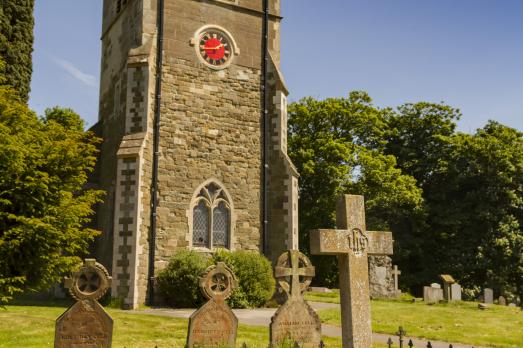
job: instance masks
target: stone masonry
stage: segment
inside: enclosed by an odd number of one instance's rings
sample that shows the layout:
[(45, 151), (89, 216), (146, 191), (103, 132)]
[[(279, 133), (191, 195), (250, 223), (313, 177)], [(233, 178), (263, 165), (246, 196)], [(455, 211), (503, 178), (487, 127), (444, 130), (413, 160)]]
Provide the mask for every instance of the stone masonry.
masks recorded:
[[(228, 249), (240, 249), (263, 252), (263, 184), (262, 180), (263, 166), (262, 33), (263, 23), (262, 0), (239, 0), (233, 1), (165, 0), (164, 17), (161, 117), (159, 143), (157, 234), (155, 256), (156, 274), (177, 250), (193, 249), (209, 253), (216, 249), (193, 245), (193, 210), (202, 192), (211, 187), (219, 187), (228, 204)], [(104, 0), (104, 13), (102, 33), (102, 61), (99, 122), (92, 128), (103, 138), (98, 168), (91, 181), (107, 192), (104, 202), (99, 206), (96, 219), (97, 227), (103, 232), (95, 246), (96, 256), (104, 265), (112, 265), (113, 282), (112, 295), (122, 300), (126, 307), (134, 308), (146, 301), (148, 280), (153, 149), (153, 132), (156, 66), (157, 0)], [(279, 0), (270, 1), (269, 46), (269, 125), (268, 230), (266, 255), (273, 260), (286, 249), (297, 249), (298, 231), (298, 175), (287, 154), (287, 91), (279, 70), (279, 29), (280, 25)], [(240, 51), (230, 66), (222, 70), (212, 70), (199, 60), (190, 40), (205, 24), (227, 29), (235, 41)]]

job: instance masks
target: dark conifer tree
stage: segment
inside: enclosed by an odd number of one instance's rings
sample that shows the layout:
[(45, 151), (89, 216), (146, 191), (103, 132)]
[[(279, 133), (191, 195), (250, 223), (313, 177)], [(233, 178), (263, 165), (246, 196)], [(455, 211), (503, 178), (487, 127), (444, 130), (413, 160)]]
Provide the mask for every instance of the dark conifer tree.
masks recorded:
[(0, 59), (5, 60), (5, 76), (7, 84), (13, 86), (23, 100), (27, 101), (30, 89), (30, 85), (32, 70), (33, 32), (34, 24), (33, 9), (34, 11), (34, 0), (0, 0)]

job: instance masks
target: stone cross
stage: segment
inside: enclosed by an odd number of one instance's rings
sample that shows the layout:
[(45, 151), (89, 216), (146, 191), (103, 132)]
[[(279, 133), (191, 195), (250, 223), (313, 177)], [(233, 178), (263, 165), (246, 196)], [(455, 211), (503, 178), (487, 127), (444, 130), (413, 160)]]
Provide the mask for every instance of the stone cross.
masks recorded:
[(372, 346), (372, 336), (370, 310), (368, 255), (391, 255), (393, 251), (393, 241), (391, 232), (372, 232), (366, 230), (365, 219), (364, 197), (355, 195), (345, 195), (338, 200), (336, 215), (337, 230), (328, 230), (324, 229), (311, 231), (310, 238), (311, 254), (322, 255), (338, 255), (342, 327), (342, 343), (344, 348), (367, 348)]
[(399, 270), (397, 265), (394, 265), (392, 273), (394, 277), (394, 288), (397, 295), (399, 289), (398, 282), (398, 278), (400, 274), (401, 276), (401, 271)]
[(206, 271), (206, 274), (200, 280), (200, 286), (203, 294), (209, 301), (191, 315), (189, 321), (186, 348), (204, 348), (227, 347), (235, 347), (238, 323), (238, 319), (229, 307), (225, 301), (232, 293), (237, 286), (237, 280), (232, 270), (220, 261), (217, 265), (210, 266)]
[(112, 279), (104, 266), (98, 263), (93, 259), (86, 259), (78, 271), (72, 274), (71, 278), (65, 278), (65, 285), (72, 297), (78, 301), (56, 320), (54, 348), (89, 348), (94, 347), (107, 348), (111, 347), (112, 342), (113, 320), (98, 302), (111, 285)]
[(270, 330), (270, 334), (271, 348), (275, 348), (287, 344), (291, 344), (295, 346), (307, 348), (317, 348), (322, 347), (321, 334), (321, 320), (315, 312), (303, 298), (303, 294), (308, 288), (315, 273), (315, 269), (306, 256), (297, 250), (290, 250), (280, 255), (277, 261), (274, 274), (280, 286), (285, 292), (287, 296), (286, 302), (279, 308), (271, 319)]

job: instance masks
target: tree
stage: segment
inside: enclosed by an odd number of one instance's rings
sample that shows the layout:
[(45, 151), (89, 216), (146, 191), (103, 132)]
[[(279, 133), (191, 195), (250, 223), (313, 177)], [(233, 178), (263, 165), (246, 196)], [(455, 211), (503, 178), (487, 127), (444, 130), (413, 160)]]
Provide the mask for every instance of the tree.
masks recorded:
[(521, 228), (523, 222), (523, 133), (492, 121), (472, 135), (458, 133), (453, 137), (451, 149), (445, 161), (446, 165), (434, 176), (427, 202), (430, 212), (431, 236), (441, 246), (436, 252), (441, 267), (455, 274), (468, 288), (490, 286), (499, 291), (514, 290), (523, 298), (523, 232)]
[(34, 0), (2, 0), (0, 4), (0, 58), (4, 60), (6, 64), (6, 72), (7, 83), (15, 88), (24, 102), (26, 102), (29, 94), (32, 68), (33, 35), (34, 21), (33, 14), (34, 4)]
[(91, 133), (83, 131), (83, 121), (72, 110), (56, 108), (46, 110), (44, 118), (38, 118), (25, 104), (13, 88), (0, 85), (0, 303), (5, 302), (15, 294), (24, 291), (42, 289), (56, 282), (63, 273), (68, 272), (80, 261), (78, 255), (84, 253), (97, 232), (89, 228), (84, 227), (93, 211), (91, 206), (100, 200), (101, 191), (81, 190), (94, 166), (97, 140)]
[[(381, 110), (373, 106), (370, 98), (365, 92), (351, 92), (348, 98), (333, 98), (319, 101), (309, 97), (289, 106), (289, 155), (300, 173), (300, 249), (308, 251), (308, 230), (316, 228), (327, 228), (335, 226), (335, 206), (337, 198), (343, 193), (360, 194), (365, 195), (369, 229), (389, 228), (396, 219), (402, 220), (407, 216), (420, 213), (422, 205), (421, 191), (412, 177), (404, 174), (397, 168), (395, 157), (383, 153), (387, 128), (386, 119), (391, 110), (387, 109)], [(315, 257), (314, 261), (318, 269), (316, 281), (328, 285), (337, 284), (336, 263), (334, 257)]]

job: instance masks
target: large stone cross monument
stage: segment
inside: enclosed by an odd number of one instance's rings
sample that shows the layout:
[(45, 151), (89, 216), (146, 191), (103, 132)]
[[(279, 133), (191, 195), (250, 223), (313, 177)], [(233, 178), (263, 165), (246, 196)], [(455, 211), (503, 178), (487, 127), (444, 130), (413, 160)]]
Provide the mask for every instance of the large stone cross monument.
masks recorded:
[(345, 195), (338, 200), (336, 224), (339, 229), (333, 230), (324, 229), (311, 231), (310, 238), (311, 254), (322, 255), (337, 255), (339, 266), (339, 280), (342, 321), (342, 340), (344, 348), (370, 348), (372, 335), (371, 326), (368, 264), (368, 255), (392, 255), (393, 241), (391, 232), (378, 232), (366, 231), (365, 218), (364, 197), (355, 195)]

